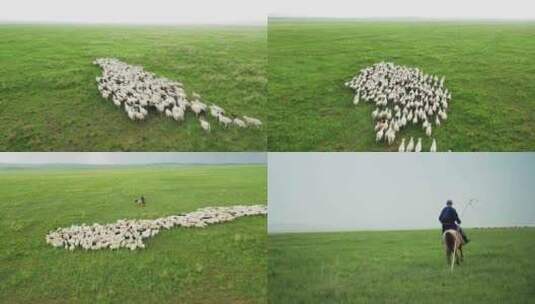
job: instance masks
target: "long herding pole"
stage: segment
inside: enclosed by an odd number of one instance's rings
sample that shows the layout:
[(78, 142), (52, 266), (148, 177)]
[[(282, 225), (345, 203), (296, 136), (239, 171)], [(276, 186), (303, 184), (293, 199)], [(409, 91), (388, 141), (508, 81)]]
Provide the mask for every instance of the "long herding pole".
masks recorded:
[(474, 198), (473, 198), (469, 200), (465, 205), (461, 213), (461, 217), (463, 217), (465, 213), (465, 212), (469, 206), (473, 206), (473, 203), (477, 202), (478, 200)]

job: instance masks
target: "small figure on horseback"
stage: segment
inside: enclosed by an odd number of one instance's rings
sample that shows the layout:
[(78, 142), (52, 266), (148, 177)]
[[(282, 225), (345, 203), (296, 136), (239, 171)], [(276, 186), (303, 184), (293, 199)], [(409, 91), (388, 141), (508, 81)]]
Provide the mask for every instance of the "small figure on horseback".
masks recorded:
[(458, 216), (457, 211), (452, 206), (453, 204), (451, 200), (447, 200), (447, 206), (443, 208), (439, 217), (439, 220), (442, 224), (442, 237), (446, 253), (447, 263), (451, 265), (452, 270), (454, 263), (459, 264), (464, 258), (462, 249), (464, 244), (468, 244), (469, 240), (464, 232), (460, 227), (461, 221)]
[(145, 199), (143, 195), (142, 194), (140, 198), (134, 200), (135, 204), (138, 206), (145, 207), (146, 201), (145, 203)]

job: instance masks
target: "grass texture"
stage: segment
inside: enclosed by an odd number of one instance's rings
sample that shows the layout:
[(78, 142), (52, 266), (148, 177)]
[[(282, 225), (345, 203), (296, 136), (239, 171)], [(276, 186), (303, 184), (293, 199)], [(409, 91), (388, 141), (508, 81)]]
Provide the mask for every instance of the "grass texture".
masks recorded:
[[(262, 203), (266, 202), (266, 166), (206, 166), (190, 167), (168, 166), (133, 167), (71, 168), (0, 170), (0, 244), (0, 302), (9, 303), (266, 303), (266, 261), (267, 249), (266, 218), (261, 216), (241, 218), (229, 223), (211, 225), (204, 229), (175, 228), (161, 233), (147, 241), (145, 249), (133, 251), (127, 249), (90, 251), (78, 250), (71, 252), (62, 248), (55, 248), (45, 243), (45, 236), (50, 230), (75, 224), (110, 223), (122, 218), (153, 218), (193, 211), (202, 207)], [(143, 194), (148, 201), (145, 208), (135, 206), (133, 200)]]
[(535, 295), (535, 289), (532, 283), (535, 279), (535, 262), (532, 257), (535, 250), (535, 229), (531, 228), (516, 229), (466, 229), (472, 241), (465, 248), (465, 262), (450, 272), (442, 245), (439, 230), (371, 232), (353, 232), (269, 235), (268, 281), (269, 291), (269, 303), (457, 303), (530, 303)]
[(428, 151), (431, 144), (423, 129), (413, 126), (398, 133), (395, 144), (376, 143), (371, 113), (375, 107), (367, 103), (352, 105), (353, 91), (343, 85), (362, 69), (380, 61), (390, 61), (397, 64), (418, 67), (427, 73), (446, 77), (445, 85), (452, 93), (452, 101), (448, 110), (448, 120), (439, 127), (433, 127), (433, 136), (437, 139), (439, 151), (533, 151), (535, 147), (535, 23), (432, 22), (398, 22), (341, 20), (285, 19), (271, 18), (268, 29), (269, 53), (268, 76), (269, 80), (267, 113), (270, 122), (268, 146), (270, 151), (397, 151), (401, 138), (422, 137), (424, 150)]
[(212, 119), (212, 134), (205, 134), (192, 113), (188, 113), (185, 123), (180, 124), (155, 110), (142, 122), (129, 120), (124, 110), (116, 108), (111, 101), (103, 99), (97, 90), (95, 77), (101, 74), (100, 67), (91, 64), (95, 58), (115, 57), (127, 63), (142, 66), (148, 71), (183, 83), (188, 94), (194, 91), (210, 102), (214, 102), (233, 114), (257, 117), (265, 122), (267, 44), (265, 27), (198, 27), (45, 25), (0, 25), (0, 150), (5, 151), (266, 151), (266, 129), (224, 129)]

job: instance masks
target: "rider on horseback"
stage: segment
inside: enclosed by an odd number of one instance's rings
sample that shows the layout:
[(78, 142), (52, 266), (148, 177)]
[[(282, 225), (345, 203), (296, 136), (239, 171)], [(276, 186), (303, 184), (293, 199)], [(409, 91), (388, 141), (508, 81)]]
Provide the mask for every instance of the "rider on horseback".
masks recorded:
[(442, 230), (443, 234), (447, 229), (453, 229), (459, 231), (462, 236), (466, 245), (469, 241), (469, 240), (462, 229), (456, 224), (461, 224), (461, 220), (460, 220), (456, 211), (452, 206), (452, 200), (447, 200), (447, 206), (443, 208), (439, 217), (439, 220), (442, 224)]

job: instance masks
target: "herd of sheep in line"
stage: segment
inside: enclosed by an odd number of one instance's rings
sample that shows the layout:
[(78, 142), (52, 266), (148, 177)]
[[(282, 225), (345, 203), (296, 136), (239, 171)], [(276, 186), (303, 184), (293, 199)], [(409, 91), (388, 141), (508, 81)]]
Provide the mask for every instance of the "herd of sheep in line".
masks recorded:
[[(447, 110), (452, 95), (444, 85), (445, 78), (434, 75), (425, 74), (418, 68), (411, 68), (388, 62), (380, 62), (364, 69), (357, 75), (344, 84), (355, 91), (353, 102), (356, 106), (361, 100), (376, 104), (376, 109), (371, 113), (375, 123), (376, 142), (385, 141), (390, 145), (395, 141), (397, 132), (410, 124), (416, 125), (421, 124), (427, 136), (431, 137), (434, 123), (436, 127), (440, 126), (441, 122), (447, 119)], [(412, 136), (406, 145), (405, 138), (402, 139), (398, 151), (403, 152), (422, 152), (422, 138), (415, 142)], [(429, 151), (437, 152), (437, 144), (434, 137)]]
[(259, 119), (247, 116), (240, 117), (227, 115), (223, 108), (212, 103), (208, 105), (202, 101), (199, 94), (193, 93), (191, 98), (187, 96), (182, 83), (157, 76), (153, 73), (147, 72), (140, 66), (129, 65), (114, 58), (98, 58), (93, 63), (101, 67), (102, 75), (96, 78), (98, 90), (105, 99), (110, 99), (116, 106), (120, 107), (124, 105), (124, 109), (130, 119), (135, 120), (143, 120), (149, 113), (149, 109), (152, 107), (179, 122), (184, 120), (187, 111), (191, 110), (199, 120), (201, 128), (208, 133), (211, 129), (210, 123), (204, 118), (209, 114), (225, 127), (234, 125), (241, 128), (245, 128), (249, 126), (259, 127), (263, 124)]
[(66, 228), (59, 228), (46, 234), (46, 243), (56, 247), (63, 247), (68, 250), (72, 251), (78, 247), (88, 250), (96, 250), (108, 248), (113, 250), (124, 247), (133, 250), (140, 248), (145, 248), (143, 240), (154, 236), (164, 229), (170, 229), (174, 227), (196, 227), (203, 228), (210, 224), (220, 223), (232, 221), (239, 217), (259, 215), (267, 215), (267, 209), (265, 205), (238, 205), (227, 207), (209, 207), (199, 209), (193, 212), (165, 217), (154, 219), (156, 220), (131, 220), (123, 219), (111, 224), (74, 225)]

